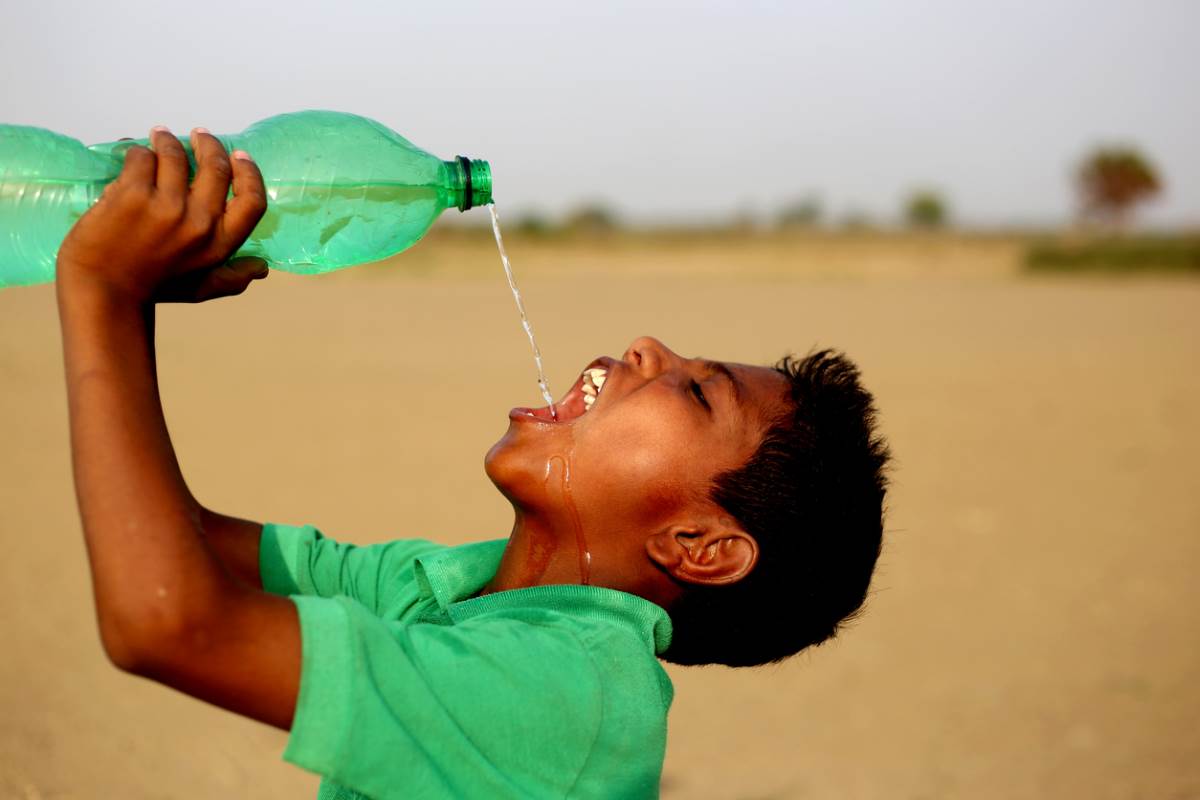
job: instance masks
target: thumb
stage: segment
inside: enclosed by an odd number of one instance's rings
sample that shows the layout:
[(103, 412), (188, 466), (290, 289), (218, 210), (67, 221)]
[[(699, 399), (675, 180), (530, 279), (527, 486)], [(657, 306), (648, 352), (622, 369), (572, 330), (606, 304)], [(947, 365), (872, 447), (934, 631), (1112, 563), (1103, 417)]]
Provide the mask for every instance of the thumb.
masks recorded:
[(196, 303), (218, 298), (241, 294), (252, 281), (266, 277), (270, 273), (266, 261), (256, 257), (240, 257), (218, 266), (176, 276), (159, 286), (155, 294), (155, 302), (177, 302)]
[(233, 259), (225, 265), (241, 276), (245, 276), (246, 281), (264, 278), (269, 274), (268, 262), (262, 258), (246, 256)]
[(265, 278), (269, 273), (267, 261), (256, 257), (241, 257), (209, 270), (204, 276), (191, 301), (196, 302), (241, 294), (253, 280)]

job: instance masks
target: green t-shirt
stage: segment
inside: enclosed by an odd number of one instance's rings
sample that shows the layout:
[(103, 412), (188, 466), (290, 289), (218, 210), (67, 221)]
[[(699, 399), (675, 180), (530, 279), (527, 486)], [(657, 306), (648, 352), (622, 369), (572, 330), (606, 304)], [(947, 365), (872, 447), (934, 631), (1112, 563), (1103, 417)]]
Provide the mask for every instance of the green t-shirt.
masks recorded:
[(301, 684), (285, 760), (324, 776), (318, 800), (413, 798), (657, 798), (666, 740), (666, 717), (674, 690), (656, 657), (670, 642), (670, 620), (662, 608), (634, 595), (604, 588), (575, 585), (541, 586), (474, 597), (494, 575), (506, 544), (502, 539), (451, 548), (418, 539), (361, 547), (335, 543), (312, 528), (266, 524), (260, 546), (260, 572), (267, 591), (292, 596), (299, 613), (302, 641)]

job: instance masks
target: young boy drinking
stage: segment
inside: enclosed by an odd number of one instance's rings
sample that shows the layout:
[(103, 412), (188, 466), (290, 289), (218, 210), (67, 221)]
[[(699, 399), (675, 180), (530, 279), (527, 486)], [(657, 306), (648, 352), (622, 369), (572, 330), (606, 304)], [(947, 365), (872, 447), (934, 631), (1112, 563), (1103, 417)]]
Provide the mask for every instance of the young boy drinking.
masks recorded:
[(779, 660), (829, 638), (863, 601), (880, 547), (886, 448), (874, 430), (873, 404), (850, 361), (827, 351), (767, 368), (681, 357), (653, 338), (637, 339), (620, 358), (595, 358), (557, 406), (557, 420), (545, 409), (513, 409), (507, 432), (487, 453), (486, 473), (514, 507), (511, 537), (452, 548), (414, 539), (361, 548), (335, 543), (312, 528), (247, 522), (210, 511), (192, 496), (177, 465), (158, 395), (153, 344), (154, 303), (166, 300), (198, 301), (238, 293), (267, 270), (261, 260), (230, 260), (267, 208), (263, 178), (247, 153), (230, 154), (203, 128), (191, 133), (198, 169), (190, 186), (185, 152), (170, 131), (156, 127), (149, 148), (131, 147), (121, 175), (69, 234), (59, 253), (57, 290), (64, 344), (74, 472), (104, 650), (117, 667), (291, 732), (284, 758), (324, 776), (320, 798), (465, 797), (654, 797), (658, 791), (672, 686), (658, 658), (681, 664), (755, 665)]

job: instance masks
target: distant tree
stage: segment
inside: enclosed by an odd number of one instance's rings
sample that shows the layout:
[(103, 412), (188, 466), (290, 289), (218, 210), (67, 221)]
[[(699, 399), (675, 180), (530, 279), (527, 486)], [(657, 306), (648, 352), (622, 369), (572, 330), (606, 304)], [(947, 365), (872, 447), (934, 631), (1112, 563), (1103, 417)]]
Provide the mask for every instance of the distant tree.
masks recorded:
[(582, 233), (599, 234), (612, 232), (619, 226), (618, 217), (612, 210), (601, 204), (594, 203), (579, 207), (568, 216), (564, 223), (564, 227), (573, 233)]
[(840, 227), (847, 231), (856, 232), (861, 232), (868, 231), (875, 227), (875, 223), (870, 215), (864, 211), (855, 209), (851, 209), (843, 215), (839, 223)]
[(815, 196), (808, 196), (797, 200), (785, 206), (780, 212), (777, 218), (778, 227), (787, 228), (813, 227), (821, 222), (823, 215), (823, 209), (819, 198)]
[(948, 216), (947, 206), (941, 195), (934, 190), (918, 190), (911, 193), (904, 205), (904, 216), (907, 223), (912, 227), (925, 228), (938, 228), (945, 224)]
[(1127, 222), (1134, 207), (1161, 192), (1161, 182), (1156, 168), (1135, 148), (1118, 146), (1097, 149), (1084, 160), (1077, 170), (1077, 184), (1084, 215), (1120, 227)]

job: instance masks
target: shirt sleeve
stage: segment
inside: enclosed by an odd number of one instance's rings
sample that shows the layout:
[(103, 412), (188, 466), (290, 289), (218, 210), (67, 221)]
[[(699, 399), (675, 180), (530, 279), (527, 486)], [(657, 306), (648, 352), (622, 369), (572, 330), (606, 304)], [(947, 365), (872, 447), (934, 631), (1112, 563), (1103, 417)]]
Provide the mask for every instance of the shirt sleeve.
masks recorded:
[(482, 617), (451, 626), (426, 623), (406, 624), (381, 620), (346, 598), (295, 597), (303, 635), (301, 684), (285, 759), (377, 800), (404, 797), (562, 797), (568, 794), (585, 765), (599, 729), (602, 704), (601, 681), (587, 651), (570, 629), (552, 624)]
[(389, 605), (393, 592), (409, 584), (413, 578), (413, 561), (422, 555), (444, 549), (443, 545), (419, 539), (399, 540), (367, 546), (340, 543), (325, 537), (313, 526), (297, 527), (268, 523), (263, 526), (259, 551), (260, 576), (266, 592), (283, 595), (349, 596), (378, 614)]

